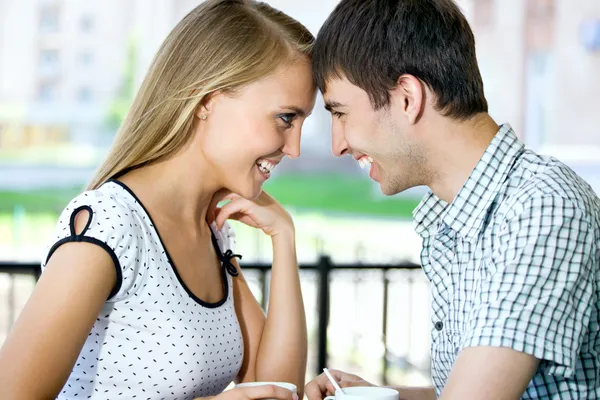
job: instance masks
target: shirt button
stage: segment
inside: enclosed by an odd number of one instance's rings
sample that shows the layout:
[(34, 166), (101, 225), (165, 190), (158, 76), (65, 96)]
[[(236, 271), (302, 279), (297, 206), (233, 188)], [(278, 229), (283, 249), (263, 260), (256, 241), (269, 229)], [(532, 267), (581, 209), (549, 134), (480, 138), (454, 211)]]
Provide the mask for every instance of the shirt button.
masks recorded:
[(443, 323), (441, 321), (437, 321), (434, 326), (437, 331), (441, 331), (443, 328)]

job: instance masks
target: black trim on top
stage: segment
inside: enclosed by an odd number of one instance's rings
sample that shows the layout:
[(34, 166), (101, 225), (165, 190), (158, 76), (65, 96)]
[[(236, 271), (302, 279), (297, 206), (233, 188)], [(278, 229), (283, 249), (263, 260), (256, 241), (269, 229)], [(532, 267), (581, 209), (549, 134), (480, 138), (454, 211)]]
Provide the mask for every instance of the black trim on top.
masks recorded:
[(108, 296), (107, 301), (114, 297), (118, 293), (121, 288), (123, 279), (121, 266), (117, 256), (111, 248), (105, 243), (97, 239), (96, 238), (78, 235), (74, 235), (62, 239), (56, 242), (51, 248), (48, 254), (45, 264), (47, 264), (50, 258), (57, 249), (64, 244), (72, 242), (84, 242), (97, 245), (106, 251), (112, 259), (115, 268), (116, 276), (116, 280), (115, 285)]
[(146, 164), (145, 163), (138, 165), (129, 167), (114, 175), (106, 181), (111, 182), (112, 181), (116, 183), (120, 182), (116, 180), (120, 179), (119, 178), (132, 171), (144, 166)]
[(242, 256), (238, 254), (234, 254), (230, 248), (223, 254), (218, 244), (216, 237), (213, 232), (211, 227), (208, 228), (211, 230), (211, 238), (213, 245), (217, 251), (217, 255), (222, 264), (222, 267), (227, 270), (227, 271), (231, 276), (235, 277), (240, 276), (236, 266), (231, 262), (232, 259), (238, 257), (236, 258), (242, 259)]
[(107, 180), (107, 183), (113, 183), (118, 185), (121, 187), (141, 206), (153, 227), (153, 228), (159, 239), (161, 245), (169, 263), (179, 282), (184, 289), (193, 300), (202, 306), (208, 308), (216, 308), (222, 306), (227, 300), (229, 296), (229, 286), (226, 274), (227, 267), (223, 263), (221, 250), (211, 229), (211, 239), (220, 261), (222, 262), (221, 275), (224, 295), (222, 299), (214, 303), (207, 302), (199, 298), (190, 290), (181, 277), (173, 260), (164, 243), (156, 225), (147, 209), (133, 191), (124, 183), (114, 178)]
[[(71, 236), (84, 236), (86, 232), (91, 224), (93, 215), (93, 209), (88, 205), (84, 205), (75, 209), (72, 213), (70, 219), (70, 228)], [(88, 220), (83, 230), (78, 235), (75, 231), (75, 221), (76, 217), (83, 209), (89, 212)]]

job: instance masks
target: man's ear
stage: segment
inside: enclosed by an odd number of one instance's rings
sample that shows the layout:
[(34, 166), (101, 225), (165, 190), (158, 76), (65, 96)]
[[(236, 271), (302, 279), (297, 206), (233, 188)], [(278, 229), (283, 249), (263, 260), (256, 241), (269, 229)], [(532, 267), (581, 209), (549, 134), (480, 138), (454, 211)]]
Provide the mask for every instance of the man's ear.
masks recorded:
[(400, 107), (400, 109), (405, 115), (410, 124), (416, 123), (421, 115), (424, 104), (424, 90), (421, 81), (412, 75), (408, 74), (404, 74), (398, 78), (396, 87), (391, 90), (390, 94), (392, 97), (392, 103)]

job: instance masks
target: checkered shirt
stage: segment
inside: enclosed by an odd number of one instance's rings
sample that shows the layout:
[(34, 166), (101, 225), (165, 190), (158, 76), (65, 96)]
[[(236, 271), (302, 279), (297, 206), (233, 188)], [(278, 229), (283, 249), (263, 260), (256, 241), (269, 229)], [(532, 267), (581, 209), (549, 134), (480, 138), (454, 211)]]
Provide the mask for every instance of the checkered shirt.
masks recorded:
[(509, 125), (503, 125), (498, 132), (453, 202), (449, 204), (429, 192), (414, 212), (416, 230), (423, 240), (421, 263), (432, 288), (432, 376), (437, 395), (441, 394), (458, 353), (465, 347), (488, 346), (509, 348), (532, 355), (542, 361), (521, 399), (600, 399), (600, 327), (599, 323), (600, 245), (600, 201), (590, 186), (566, 166), (554, 158), (542, 156), (525, 149)]

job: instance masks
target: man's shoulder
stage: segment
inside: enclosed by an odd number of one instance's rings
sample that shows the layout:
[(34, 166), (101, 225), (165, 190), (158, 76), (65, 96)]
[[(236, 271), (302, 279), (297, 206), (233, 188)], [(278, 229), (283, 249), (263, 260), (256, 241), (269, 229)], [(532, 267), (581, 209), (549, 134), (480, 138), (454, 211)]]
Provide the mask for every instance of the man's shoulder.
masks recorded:
[(505, 189), (499, 203), (499, 209), (503, 209), (507, 212), (517, 213), (537, 202), (552, 208), (556, 208), (556, 212), (560, 214), (561, 209), (565, 204), (578, 210), (590, 224), (596, 227), (600, 227), (600, 200), (591, 186), (570, 168), (556, 158), (539, 155), (531, 151), (525, 151), (517, 162), (504, 185)]

